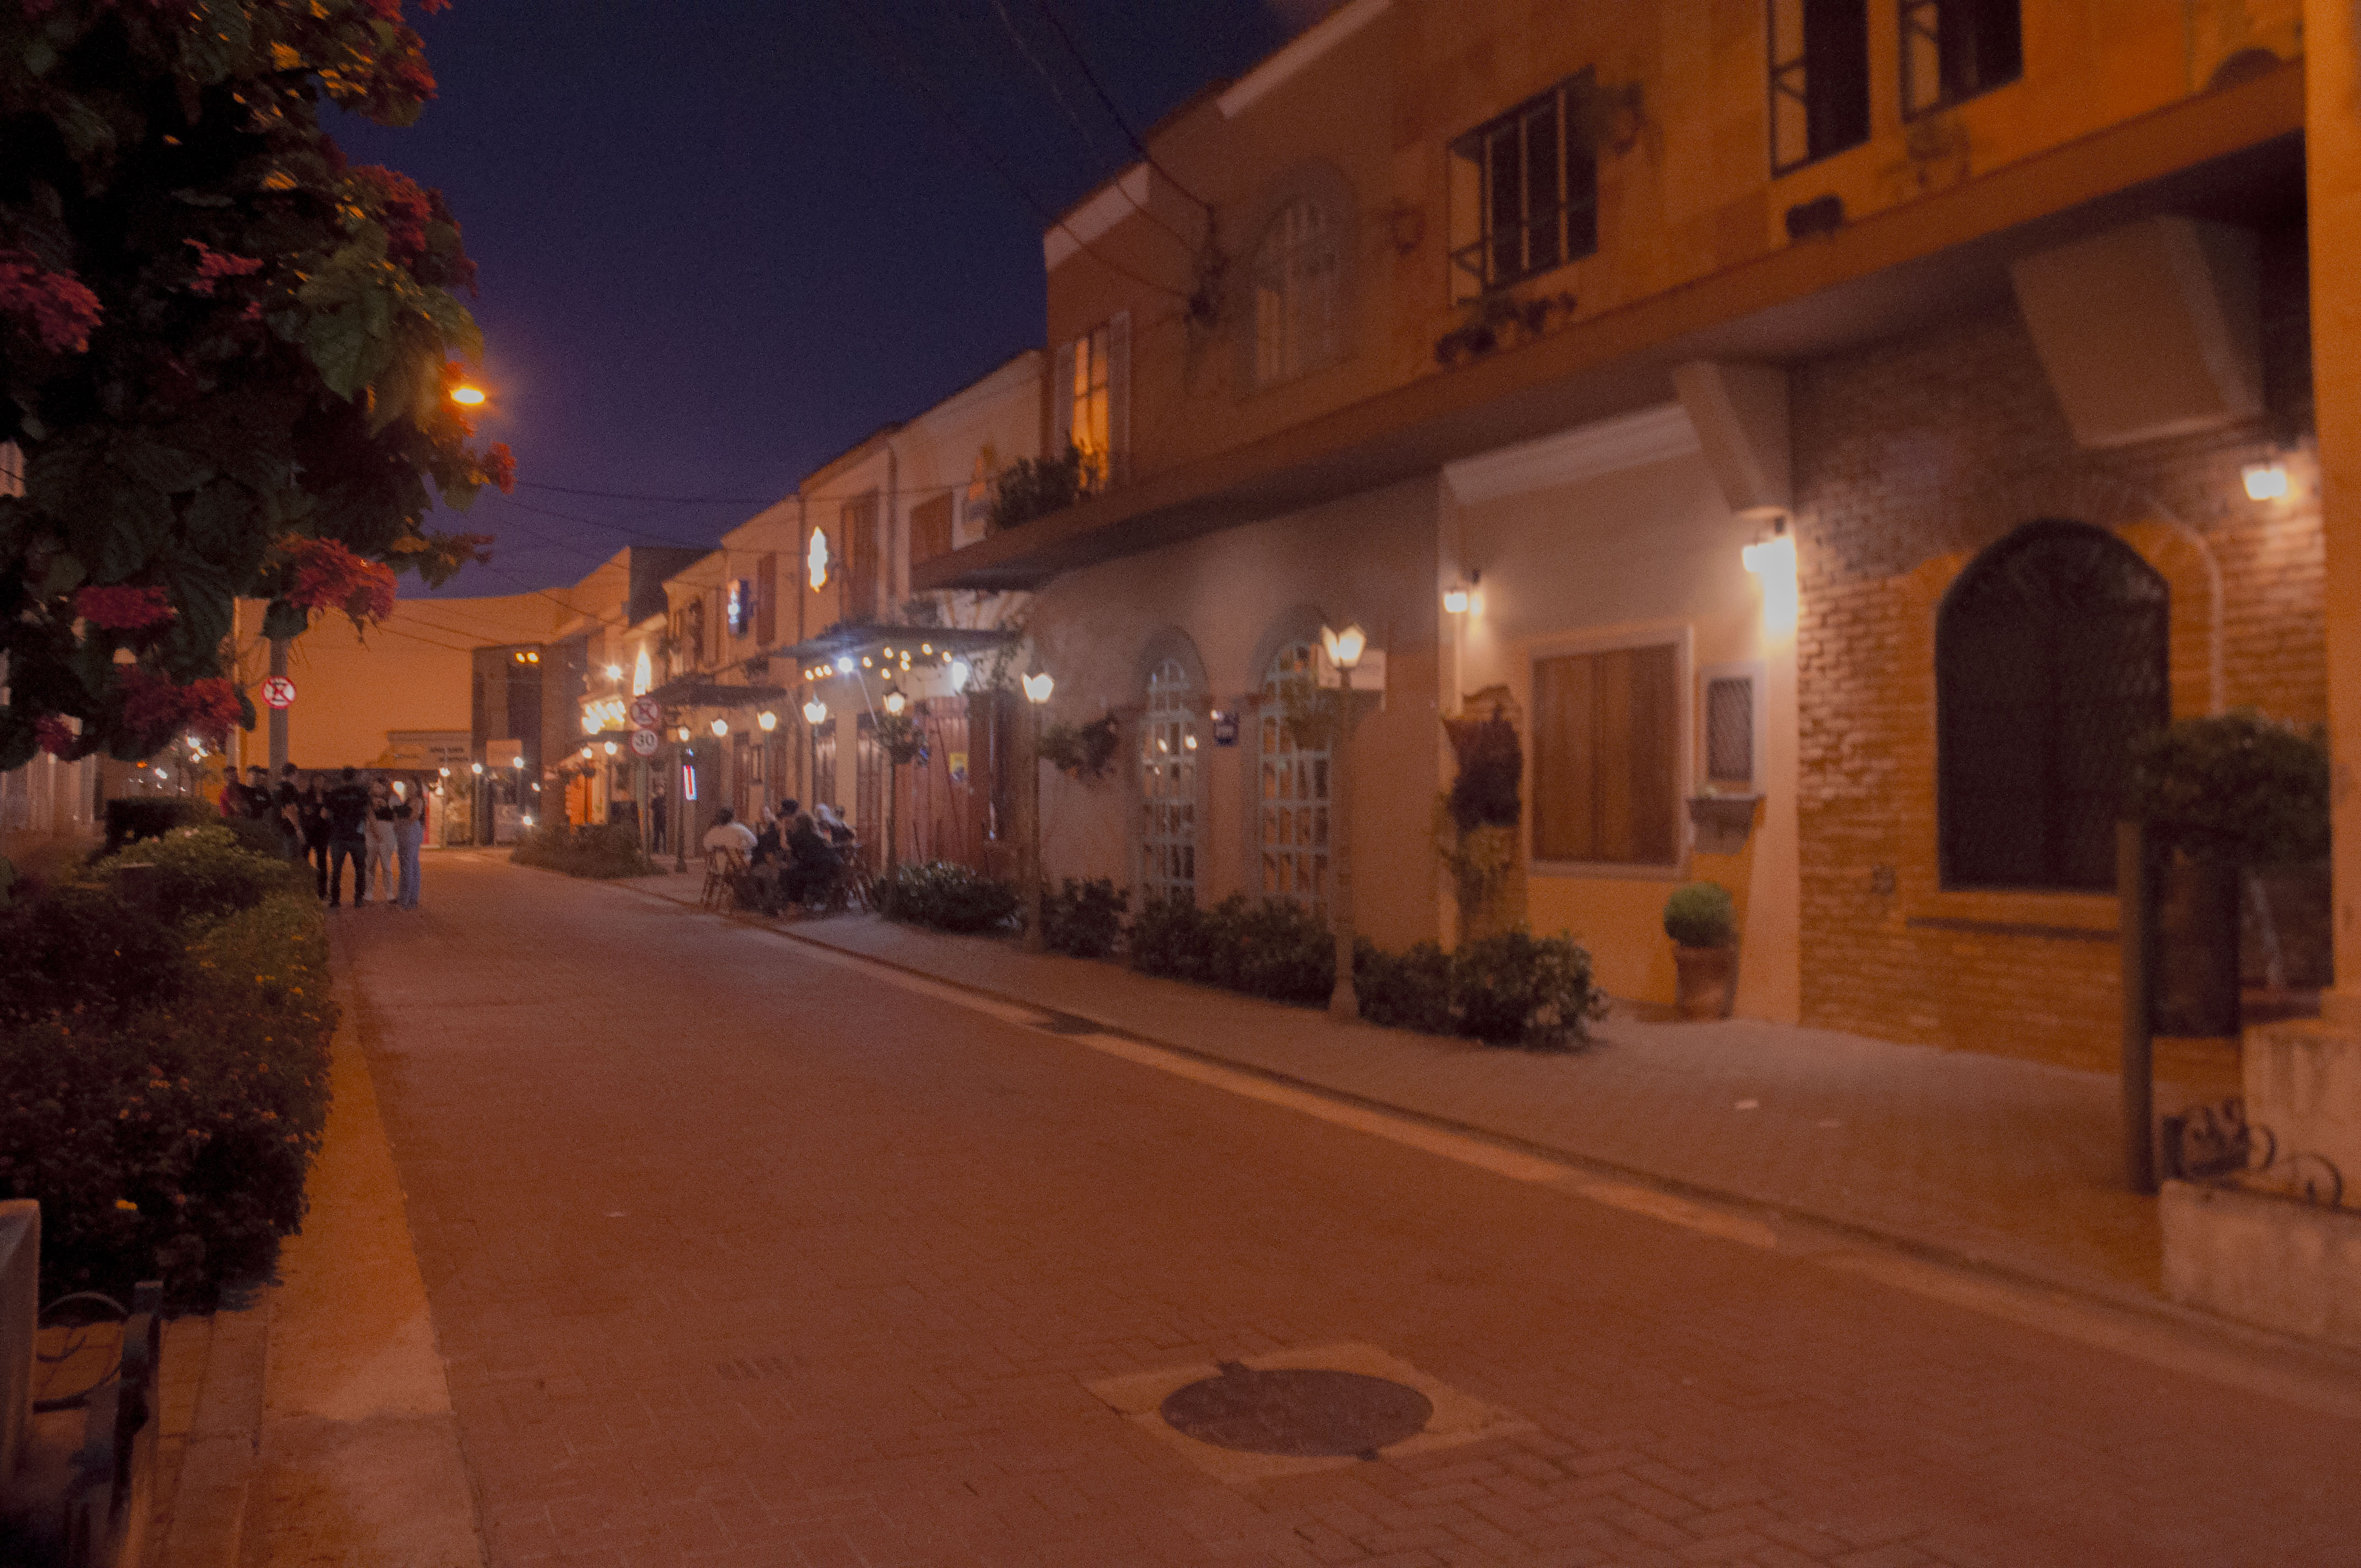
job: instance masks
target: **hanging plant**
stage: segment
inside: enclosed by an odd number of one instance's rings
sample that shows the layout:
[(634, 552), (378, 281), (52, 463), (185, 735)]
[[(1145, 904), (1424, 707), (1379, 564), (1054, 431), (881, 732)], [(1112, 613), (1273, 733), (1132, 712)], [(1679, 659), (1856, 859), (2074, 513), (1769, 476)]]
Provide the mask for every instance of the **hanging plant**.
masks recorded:
[(1049, 725), (1040, 740), (1040, 755), (1066, 774), (1086, 784), (1101, 782), (1112, 773), (1119, 744), (1116, 720), (1111, 713), (1095, 721), (1080, 725), (1065, 722)]
[(1553, 316), (1570, 316), (1577, 305), (1576, 296), (1567, 291), (1532, 300), (1522, 299), (1505, 289), (1496, 289), (1465, 301), (1463, 324), (1437, 339), (1434, 351), (1437, 363), (1446, 367), (1485, 356), (1503, 345), (1508, 335), (1529, 342), (1543, 334)]

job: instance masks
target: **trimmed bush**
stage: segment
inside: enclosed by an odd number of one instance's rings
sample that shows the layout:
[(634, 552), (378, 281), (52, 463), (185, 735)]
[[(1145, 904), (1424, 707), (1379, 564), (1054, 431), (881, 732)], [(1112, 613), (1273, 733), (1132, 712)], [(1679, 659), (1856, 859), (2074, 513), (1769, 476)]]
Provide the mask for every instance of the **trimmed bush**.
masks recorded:
[(900, 863), (891, 877), (880, 879), (876, 886), (877, 911), (886, 918), (943, 931), (966, 934), (991, 930), (1005, 926), (1017, 916), (1021, 901), (1016, 886), (953, 861)]
[(271, 854), (258, 854), (244, 849), (227, 828), (212, 826), (177, 828), (155, 839), (141, 841), (94, 863), (91, 875), (121, 898), (128, 891), (120, 884), (126, 866), (153, 867), (140, 874), (152, 900), (153, 914), (167, 924), (217, 919), (257, 905), (276, 894), (316, 892), (301, 867)]
[(1431, 1034), (1454, 1034), (1452, 957), (1433, 942), (1420, 942), (1400, 954), (1387, 953), (1363, 938), (1356, 946), (1354, 982), (1365, 1022)]
[(2274, 721), (2249, 707), (2217, 716), (2184, 718), (2146, 739), (2136, 747), (2125, 810), (2148, 822), (2158, 841), (2203, 861), (2254, 866), (2301, 863), (2328, 855), (2331, 766), (2324, 734)]
[(1736, 917), (1730, 894), (1718, 883), (1700, 880), (1677, 888), (1668, 899), (1663, 916), (1664, 929), (1676, 945), (1695, 948), (1713, 948), (1731, 946), (1736, 935)]
[(1334, 939), (1323, 921), (1290, 902), (1235, 895), (1206, 910), (1183, 897), (1161, 896), (1147, 900), (1130, 932), (1133, 966), (1144, 972), (1200, 981), (1280, 1001), (1312, 1002), (1326, 998), (1334, 985)]
[[(309, 888), (269, 893), (225, 914), (211, 913), (290, 869), (230, 847), (182, 844), (164, 888), (188, 913), (173, 927), (122, 905), (106, 883), (51, 891), (38, 909), (99, 944), (71, 977), (49, 981), (77, 994), (75, 1005), (38, 1011), (21, 981), (11, 980), (17, 1010), (0, 1022), (0, 1194), (43, 1204), (43, 1296), (88, 1288), (120, 1294), (137, 1278), (161, 1277), (175, 1305), (208, 1307), (224, 1283), (258, 1275), (304, 1214), (303, 1181), (324, 1124), (335, 1010), (329, 994), (324, 920)], [(233, 857), (260, 862), (248, 876), (211, 861)]]
[(657, 874), (659, 869), (641, 850), (638, 830), (633, 824), (596, 824), (576, 827), (559, 823), (525, 829), (518, 838), (511, 852), (511, 861), (586, 878), (609, 879)]
[(70, 883), (17, 902), (0, 914), (0, 951), (9, 955), (0, 969), (0, 1028), (25, 1024), (51, 1013), (89, 1014), (94, 1022), (114, 1022), (127, 1013), (169, 1005), (181, 995), (186, 968), (183, 941), (154, 916), (127, 906), (103, 886)]
[(1587, 1038), (1587, 1024), (1605, 1014), (1606, 999), (1594, 983), (1589, 955), (1565, 935), (1538, 938), (1521, 924), (1511, 930), (1468, 942), (1451, 955), (1451, 1000), (1457, 1033), (1489, 1043), (1554, 1046)]
[(1123, 936), (1123, 917), (1128, 906), (1128, 895), (1106, 878), (1080, 883), (1069, 877), (1058, 891), (1046, 893), (1043, 901), (1043, 934), (1045, 945), (1052, 950), (1078, 957), (1096, 959), (1111, 956)]

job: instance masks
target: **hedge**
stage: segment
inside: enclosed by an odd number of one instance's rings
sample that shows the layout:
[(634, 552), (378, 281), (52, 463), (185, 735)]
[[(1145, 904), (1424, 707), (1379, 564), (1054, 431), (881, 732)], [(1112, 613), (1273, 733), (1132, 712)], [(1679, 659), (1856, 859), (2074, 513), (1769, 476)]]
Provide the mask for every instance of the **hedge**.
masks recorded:
[(949, 932), (977, 933), (1005, 927), (1017, 916), (1022, 898), (1015, 885), (954, 861), (903, 862), (875, 883), (875, 903), (879, 913), (886, 918)]
[(581, 878), (608, 879), (657, 874), (659, 868), (642, 851), (637, 827), (626, 824), (597, 824), (577, 827), (558, 824), (531, 828), (520, 835), (511, 854), (512, 862), (553, 870)]
[[(324, 915), (286, 863), (242, 850), (221, 828), (181, 829), (93, 868), (96, 874), (0, 911), (0, 949), (49, 955), (38, 977), (15, 964), (0, 984), (0, 1195), (41, 1202), (43, 1296), (83, 1288), (122, 1293), (136, 1278), (160, 1277), (176, 1306), (208, 1307), (225, 1284), (258, 1277), (304, 1215), (304, 1179), (324, 1125), (335, 1008), (330, 997)], [(127, 905), (119, 895), (120, 862), (135, 858), (159, 864), (152, 909)]]

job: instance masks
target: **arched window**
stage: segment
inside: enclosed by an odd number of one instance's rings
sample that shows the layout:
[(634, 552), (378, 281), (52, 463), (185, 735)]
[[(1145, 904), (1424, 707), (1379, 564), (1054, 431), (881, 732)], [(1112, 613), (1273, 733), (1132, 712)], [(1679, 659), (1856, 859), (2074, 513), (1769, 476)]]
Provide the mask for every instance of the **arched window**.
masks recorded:
[(1143, 817), (1140, 881), (1143, 894), (1195, 898), (1197, 752), (1200, 743), (1191, 703), (1191, 681), (1178, 659), (1165, 659), (1150, 675), (1140, 736), (1140, 766)]
[(1304, 641), (1284, 647), (1272, 662), (1264, 682), (1260, 735), (1260, 844), (1261, 890), (1264, 895), (1287, 898), (1313, 910), (1323, 910), (1328, 888), (1330, 764), (1327, 748), (1306, 745), (1286, 720), (1288, 696), (1308, 696), (1313, 689), (1315, 672), (1313, 650)]
[(2169, 721), (2168, 587), (2161, 576), (2112, 533), (2086, 523), (2049, 520), (2026, 524), (1977, 558), (1952, 587), (1938, 610), (1936, 642), (1940, 864), (1944, 886), (2103, 891), (2114, 887), (2114, 829), (2136, 740)]
[(1290, 379), (1326, 363), (1334, 356), (1335, 325), (1339, 306), (1341, 255), (1334, 229), (1323, 209), (1308, 200), (1297, 200), (1285, 205), (1270, 222), (1257, 250), (1253, 269), (1257, 385), (1267, 386)]

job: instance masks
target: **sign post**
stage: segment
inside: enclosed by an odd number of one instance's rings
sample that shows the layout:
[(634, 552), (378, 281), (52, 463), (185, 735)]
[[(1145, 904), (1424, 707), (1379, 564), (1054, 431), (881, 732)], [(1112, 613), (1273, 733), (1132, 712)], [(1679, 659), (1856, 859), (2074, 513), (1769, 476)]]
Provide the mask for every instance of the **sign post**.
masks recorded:
[(284, 638), (270, 639), (269, 676), (263, 684), (263, 697), (269, 709), (268, 724), (269, 765), (273, 782), (289, 759), (289, 731), (287, 709), (295, 698), (295, 685), (288, 674), (288, 640)]

